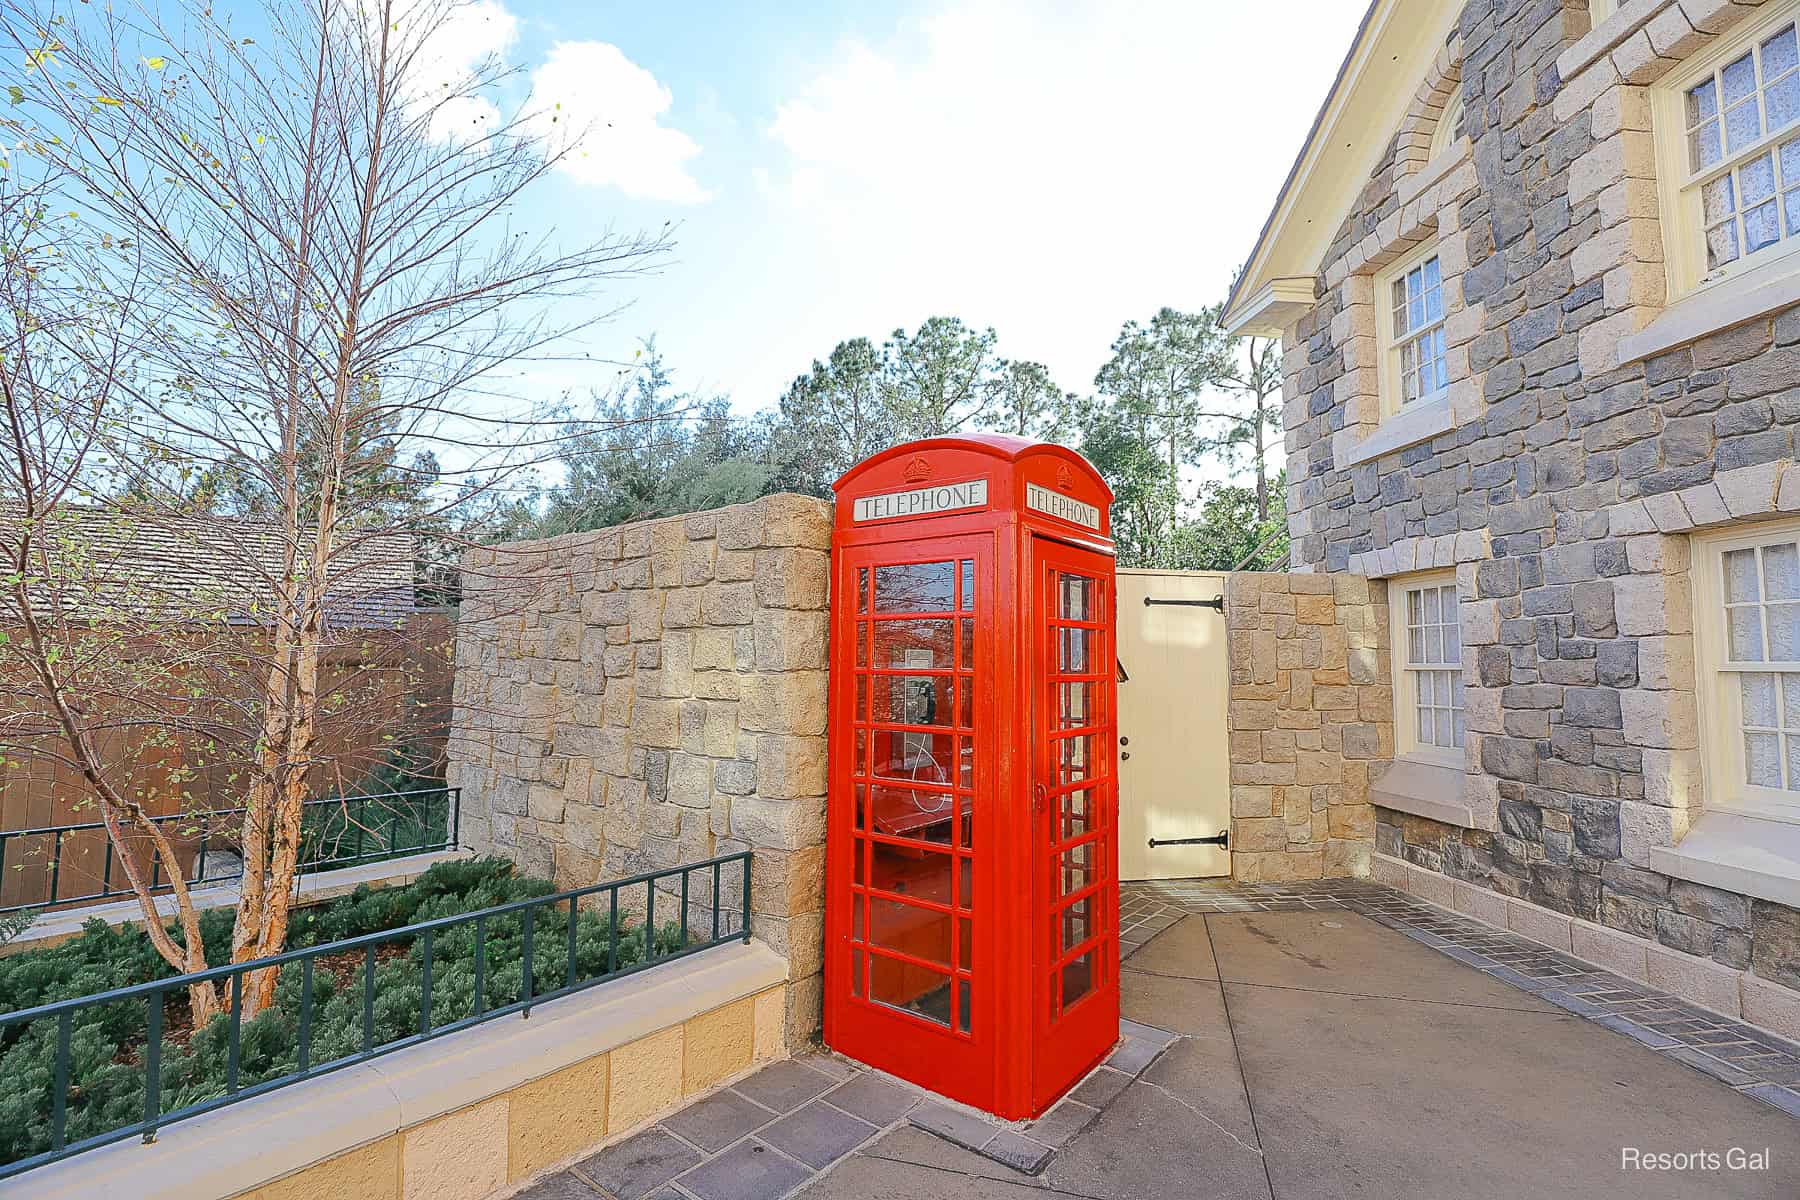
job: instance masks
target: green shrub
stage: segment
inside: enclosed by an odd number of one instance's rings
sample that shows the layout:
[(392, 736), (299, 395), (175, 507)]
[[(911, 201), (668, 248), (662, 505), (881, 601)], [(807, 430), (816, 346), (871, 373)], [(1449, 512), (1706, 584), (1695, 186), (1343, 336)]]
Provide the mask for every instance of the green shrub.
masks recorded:
[[(352, 895), (294, 913), (288, 947), (305, 948), (553, 893), (551, 883), (517, 876), (507, 861), (489, 858), (437, 863), (410, 885), (383, 889), (358, 888)], [(72, 1023), (66, 1138), (71, 1142), (135, 1123), (144, 1111), (146, 1002), (137, 1000), (80, 1010)], [(92, 920), (69, 942), (0, 959), (0, 1014), (174, 975), (141, 933)], [(49, 1149), (57, 1022), (40, 1020), (0, 1030), (0, 1164)], [(314, 960), (309, 1064), (315, 1067), (363, 1051), (365, 956), (354, 951)], [(304, 964), (292, 961), (278, 975), (275, 1004), (240, 1029), (238, 1083), (244, 1088), (297, 1070)], [(226, 1094), (231, 1022), (222, 1014), (187, 1038), (165, 1037), (160, 1057), (161, 1107), (165, 1112)], [(372, 1045), (381, 1046), (419, 1034), (424, 999), (422, 937), (380, 943), (374, 978)], [(475, 1014), (475, 934), (471, 922), (432, 935), (431, 1022), (434, 1030)], [(482, 1010), (513, 1004), (522, 997), (523, 917), (514, 912), (486, 921)], [(580, 909), (576, 915), (575, 979), (588, 980), (607, 973), (610, 955), (622, 969), (644, 958), (644, 929), (621, 921), (615, 945), (607, 915)], [(566, 906), (536, 910), (532, 975), (534, 996), (564, 987), (569, 978)], [(220, 908), (201, 914), (201, 935), (211, 962), (227, 958), (232, 912)], [(682, 941), (673, 921), (656, 931), (657, 953), (673, 953)], [(169, 993), (164, 1028), (174, 1031), (173, 1017), (185, 1012), (185, 991)]]

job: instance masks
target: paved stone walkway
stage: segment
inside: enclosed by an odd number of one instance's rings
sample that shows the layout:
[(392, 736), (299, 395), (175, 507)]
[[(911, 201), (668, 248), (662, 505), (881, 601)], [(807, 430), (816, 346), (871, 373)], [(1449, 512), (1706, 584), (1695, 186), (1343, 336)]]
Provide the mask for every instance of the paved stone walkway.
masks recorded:
[[(1785, 1197), (1800, 1195), (1799, 1121), (1797, 1048), (1515, 937), (1361, 880), (1294, 885), (1164, 884), (1128, 886), (1121, 905), (1122, 997), (1127, 1037), (1113, 1058), (1036, 1124), (997, 1124), (829, 1054), (776, 1064), (520, 1193), (520, 1200), (1042, 1200), (1159, 1200), (1164, 1197), (1338, 1198)], [(1763, 1170), (1623, 1170), (1622, 1151), (1725, 1153), (1734, 1147), (1771, 1154)]]

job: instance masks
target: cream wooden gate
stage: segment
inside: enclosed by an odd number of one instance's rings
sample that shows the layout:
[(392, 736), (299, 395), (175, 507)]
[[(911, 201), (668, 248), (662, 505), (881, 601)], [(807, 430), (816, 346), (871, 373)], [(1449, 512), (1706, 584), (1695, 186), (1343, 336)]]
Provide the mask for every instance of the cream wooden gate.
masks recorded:
[(1224, 574), (1123, 569), (1117, 575), (1117, 653), (1119, 661), (1119, 858), (1121, 879), (1162, 879), (1230, 874), (1229, 852), (1215, 845), (1150, 843), (1214, 836), (1229, 828), (1229, 765), (1227, 723), (1228, 663), (1224, 612), (1192, 602), (1213, 600), (1225, 592)]

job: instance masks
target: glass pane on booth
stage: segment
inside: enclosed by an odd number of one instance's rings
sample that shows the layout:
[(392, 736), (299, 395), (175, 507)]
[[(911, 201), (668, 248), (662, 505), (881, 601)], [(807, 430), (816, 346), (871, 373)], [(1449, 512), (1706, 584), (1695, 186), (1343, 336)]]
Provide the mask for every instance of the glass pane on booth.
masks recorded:
[(906, 671), (933, 670), (950, 670), (955, 666), (952, 621), (948, 619), (918, 619), (914, 620), (880, 620), (872, 622), (875, 645), (870, 665), (878, 669)]
[(1093, 964), (1094, 952), (1090, 951), (1065, 964), (1061, 972), (1062, 1005), (1065, 1010), (1091, 991), (1093, 984)]
[(1065, 951), (1073, 949), (1088, 939), (1093, 930), (1091, 917), (1096, 897), (1091, 895), (1082, 898), (1062, 910), (1059, 920), (1061, 928), (1059, 949)]
[(1090, 645), (1094, 631), (1083, 628), (1063, 628), (1060, 632), (1060, 657), (1058, 665), (1060, 671), (1073, 674), (1090, 672)]
[(1084, 577), (1064, 574), (1061, 579), (1059, 616), (1066, 620), (1088, 621), (1093, 619), (1091, 601), (1093, 580)]
[(869, 898), (869, 943), (875, 946), (894, 950), (945, 967), (950, 966), (952, 922), (949, 914), (876, 896)]
[(955, 681), (948, 675), (928, 675), (914, 676), (890, 675), (879, 678), (873, 692), (873, 704), (868, 716), (875, 722), (920, 726), (952, 726), (956, 721), (956, 711), (951, 699)]
[(912, 962), (877, 954), (870, 955), (869, 999), (909, 1012), (942, 1025), (949, 1025), (950, 979), (948, 974)]
[(956, 608), (955, 590), (957, 580), (956, 565), (953, 561), (877, 567), (875, 574), (875, 613), (905, 613), (950, 612)]

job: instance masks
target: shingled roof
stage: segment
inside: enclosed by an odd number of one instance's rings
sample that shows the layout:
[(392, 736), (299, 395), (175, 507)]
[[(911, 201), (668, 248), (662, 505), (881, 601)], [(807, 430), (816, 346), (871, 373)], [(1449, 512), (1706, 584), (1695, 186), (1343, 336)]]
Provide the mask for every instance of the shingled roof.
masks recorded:
[[(267, 624), (278, 594), (285, 546), (283, 532), (272, 523), (254, 519), (99, 507), (59, 509), (47, 523), (53, 576), (60, 582), (63, 602), (96, 620), (213, 620), (244, 625)], [(407, 532), (362, 533), (346, 530), (328, 565), (328, 624), (336, 629), (390, 628), (417, 610), (414, 579), (415, 539)], [(0, 548), (13, 540), (22, 526), (19, 509), (0, 509)]]

